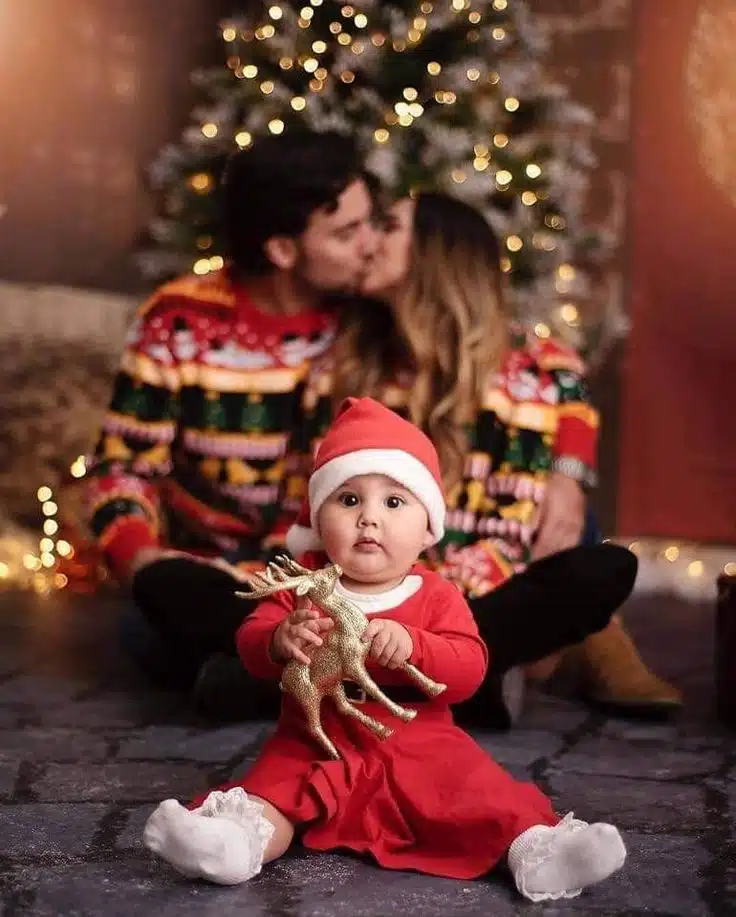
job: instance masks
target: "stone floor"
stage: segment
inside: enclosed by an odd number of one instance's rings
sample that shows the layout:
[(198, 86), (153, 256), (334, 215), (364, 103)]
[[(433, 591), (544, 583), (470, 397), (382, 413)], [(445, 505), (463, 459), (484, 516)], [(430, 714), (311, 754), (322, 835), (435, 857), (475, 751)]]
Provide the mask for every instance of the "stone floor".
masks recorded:
[(140, 845), (141, 826), (157, 800), (173, 795), (184, 798), (248, 766), (270, 725), (264, 723), (212, 729), (197, 721), (176, 696), (144, 687), (119, 656), (113, 636), (114, 604), (111, 600), (56, 597), (44, 600), (6, 594), (0, 598), (0, 917), (95, 917), (99, 915), (257, 917), (389, 917), (409, 912), (422, 917), (536, 915), (543, 917), (645, 917), (718, 917), (736, 913), (736, 739), (720, 730), (712, 719), (711, 658), (712, 611), (663, 599), (631, 602), (626, 616), (646, 656), (687, 691), (687, 710), (670, 725), (613, 721), (555, 696), (534, 697), (520, 726), (509, 734), (477, 733), (478, 740), (515, 774), (532, 776), (552, 795), (559, 807), (590, 820), (611, 819), (623, 828), (630, 853), (625, 871), (574, 901), (544, 906), (523, 902), (501, 875), (477, 882), (457, 882), (382, 871), (354, 857), (294, 854), (267, 869), (257, 880), (241, 888), (217, 888), (185, 881), (150, 856)]

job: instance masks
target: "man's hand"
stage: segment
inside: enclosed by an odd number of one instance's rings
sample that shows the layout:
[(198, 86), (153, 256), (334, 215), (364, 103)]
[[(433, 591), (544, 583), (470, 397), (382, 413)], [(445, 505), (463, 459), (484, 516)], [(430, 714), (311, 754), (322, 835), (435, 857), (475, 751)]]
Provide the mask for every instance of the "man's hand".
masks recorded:
[(323, 617), (307, 602), (300, 602), (294, 610), (275, 630), (271, 645), (271, 657), (275, 662), (284, 663), (294, 660), (309, 665), (311, 660), (307, 652), (323, 645), (322, 635), (334, 628), (334, 622), (331, 618)]
[(583, 529), (585, 510), (585, 497), (582, 489), (576, 481), (562, 473), (554, 473), (549, 476), (544, 497), (538, 511), (538, 525), (536, 537), (532, 550), (532, 559), (536, 560), (575, 546), (579, 543)]
[(402, 625), (392, 620), (376, 618), (370, 621), (362, 637), (362, 641), (371, 644), (369, 654), (377, 663), (390, 669), (396, 669), (408, 661), (413, 651), (413, 642), (409, 633)]

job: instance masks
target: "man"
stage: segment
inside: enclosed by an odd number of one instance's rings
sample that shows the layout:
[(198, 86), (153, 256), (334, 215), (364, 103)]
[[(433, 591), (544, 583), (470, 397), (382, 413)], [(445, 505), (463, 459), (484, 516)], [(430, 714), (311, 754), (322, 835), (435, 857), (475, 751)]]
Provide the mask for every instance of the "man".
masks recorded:
[[(120, 581), (131, 585), (142, 570), (167, 561), (174, 590), (183, 564), (192, 567), (194, 555), (257, 561), (265, 538), (278, 538), (281, 484), (285, 477), (287, 448), (299, 418), (300, 389), (311, 359), (327, 350), (334, 336), (338, 315), (324, 304), (330, 294), (356, 291), (376, 247), (371, 197), (362, 174), (362, 164), (352, 140), (337, 135), (306, 132), (261, 139), (253, 149), (233, 156), (222, 185), (229, 250), (228, 269), (203, 277), (187, 277), (161, 287), (140, 310), (130, 332), (88, 483), (89, 520), (110, 568)], [(124, 643), (151, 667), (163, 662), (145, 620), (131, 611), (124, 623)], [(203, 660), (187, 646), (167, 647), (176, 671), (160, 671), (162, 676), (190, 683)], [(196, 572), (204, 577), (222, 578), (221, 571), (200, 566)], [(141, 602), (146, 617), (159, 623), (156, 610)]]

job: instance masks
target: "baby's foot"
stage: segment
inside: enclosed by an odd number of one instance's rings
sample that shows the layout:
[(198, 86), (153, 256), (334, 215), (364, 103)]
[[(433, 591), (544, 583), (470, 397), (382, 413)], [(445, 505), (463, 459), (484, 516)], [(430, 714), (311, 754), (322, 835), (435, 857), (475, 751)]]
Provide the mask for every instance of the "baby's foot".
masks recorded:
[(603, 880), (622, 867), (626, 857), (626, 850), (619, 831), (612, 825), (604, 823), (589, 825), (569, 815), (555, 827), (537, 826), (523, 833), (514, 843), (509, 852), (509, 864), (518, 889), (525, 896), (534, 901), (575, 897), (585, 888)]
[(226, 885), (238, 884), (251, 878), (260, 871), (262, 856), (254, 858), (252, 849), (255, 838), (251, 838), (249, 828), (228, 818), (204, 816), (189, 810), (172, 798), (162, 802), (150, 816), (144, 829), (143, 840), (146, 847), (163, 858), (178, 871), (189, 878), (203, 878), (215, 883)]

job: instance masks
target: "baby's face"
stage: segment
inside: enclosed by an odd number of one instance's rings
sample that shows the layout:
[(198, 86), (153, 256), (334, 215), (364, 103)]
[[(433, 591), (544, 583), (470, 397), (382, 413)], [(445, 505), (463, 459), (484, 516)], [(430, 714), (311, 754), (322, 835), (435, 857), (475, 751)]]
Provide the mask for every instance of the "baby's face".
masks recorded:
[(421, 554), (432, 542), (427, 513), (423, 505), (405, 488), (387, 476), (373, 474), (357, 476), (347, 481), (326, 500), (318, 513), (317, 524), (325, 550), (332, 562), (340, 565), (345, 573), (342, 580), (346, 587), (367, 592), (388, 589), (401, 582)]

